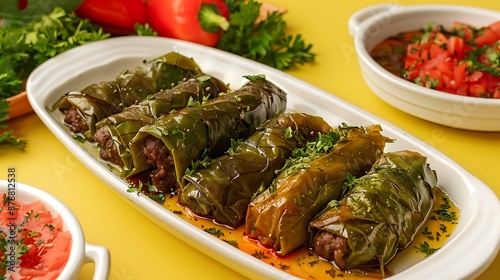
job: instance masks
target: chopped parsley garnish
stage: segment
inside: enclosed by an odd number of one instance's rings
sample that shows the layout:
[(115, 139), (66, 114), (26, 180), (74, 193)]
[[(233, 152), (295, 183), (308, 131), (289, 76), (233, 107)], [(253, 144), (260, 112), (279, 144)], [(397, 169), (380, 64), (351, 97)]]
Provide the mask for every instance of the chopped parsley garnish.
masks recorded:
[(432, 248), (428, 243), (424, 241), (423, 243), (420, 243), (418, 247), (416, 246), (414, 247), (418, 249), (418, 250), (426, 255), (426, 257), (432, 254), (438, 250), (440, 248)]
[(258, 259), (262, 259), (267, 258), (264, 252), (260, 251), (257, 251), (257, 250), (251, 255)]
[(198, 100), (194, 100), (194, 99), (191, 95), (189, 98), (186, 106), (189, 107), (196, 107), (200, 105), (200, 102)]
[(319, 262), (319, 260), (315, 260), (310, 262), (309, 263), (309, 264), (311, 267), (317, 265)]
[(224, 236), (224, 232), (222, 230), (214, 228), (213, 226), (212, 228), (208, 228), (203, 230), (208, 233), (209, 233), (218, 237), (223, 236)]
[(127, 192), (132, 193), (137, 192), (138, 196), (141, 193), (147, 196), (156, 202), (160, 204), (164, 204), (165, 202), (166, 197), (164, 193), (160, 191), (153, 185), (149, 183), (144, 183), (140, 181), (139, 180), (138, 185), (134, 183), (130, 182), (129, 183), (128, 187)]
[(44, 223), (44, 227), (48, 227), (50, 231), (54, 230), (56, 228), (51, 224), (46, 223), (45, 225)]
[(205, 149), (202, 154), (202, 156), (198, 159), (194, 161), (192, 161), (191, 166), (191, 168), (187, 168), (185, 174), (189, 175), (193, 175), (196, 170), (200, 168), (206, 168), (210, 166), (211, 166), (212, 162), (210, 156), (208, 155), (208, 151), (209, 150)]
[(282, 263), (279, 264), (280, 269), (285, 270), (290, 269), (290, 266)]
[(238, 242), (236, 240), (232, 240), (222, 239), (223, 241), (227, 243), (236, 248), (239, 248)]
[(431, 231), (429, 231), (428, 227), (425, 227), (421, 233), (425, 236), (430, 240), (434, 240), (435, 238)]
[(231, 139), (231, 144), (226, 153), (231, 157), (234, 156), (234, 153), (237, 147), (241, 144), (242, 140), (240, 139), (237, 140)]
[(301, 148), (294, 149), (292, 153), (292, 157), (287, 160), (284, 166), (280, 171), (286, 171), (287, 176), (293, 174), (304, 168), (309, 168), (309, 163), (316, 159), (322, 155), (330, 151), (335, 144), (340, 138), (338, 131), (332, 131), (326, 134), (319, 133), (315, 141), (306, 143), (305, 147)]
[(447, 228), (446, 225), (442, 224), (440, 224), (440, 229), (442, 233), (443, 233), (447, 232)]
[[(276, 172), (285, 172), (283, 173), (286, 177), (292, 175), (298, 172), (302, 169), (306, 169), (310, 168), (310, 163), (326, 153), (330, 151), (340, 138), (340, 134), (338, 130), (334, 131), (331, 131), (325, 134), (319, 133), (315, 141), (309, 142), (306, 143), (305, 147), (297, 148), (292, 151), (292, 156), (286, 160), (285, 165), (279, 170)], [(270, 192), (272, 193), (276, 191), (276, 183), (277, 182), (273, 181), (269, 188)]]
[(450, 222), (457, 220), (457, 217), (456, 212), (452, 211), (450, 212), (449, 210), (451, 207), (449, 203), (449, 198), (445, 197), (443, 197), (443, 199), (444, 203), (440, 204), (439, 207), (440, 209), (434, 211), (434, 213), (436, 213), (438, 219), (443, 221)]
[(77, 134), (73, 135), (73, 138), (80, 143), (85, 143), (86, 141), (85, 137), (80, 136), (82, 135), (75, 135)]
[(329, 202), (328, 205), (329, 208), (333, 208), (338, 206), (339, 205), (339, 201), (337, 200), (333, 200)]

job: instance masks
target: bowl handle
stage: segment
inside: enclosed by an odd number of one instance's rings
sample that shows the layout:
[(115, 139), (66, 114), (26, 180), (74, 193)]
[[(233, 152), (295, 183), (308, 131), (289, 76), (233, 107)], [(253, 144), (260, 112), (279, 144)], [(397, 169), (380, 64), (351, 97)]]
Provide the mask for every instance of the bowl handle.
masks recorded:
[(387, 12), (391, 12), (392, 13), (402, 8), (400, 5), (391, 3), (385, 3), (383, 4), (379, 4), (370, 6), (362, 9), (358, 11), (351, 16), (348, 21), (348, 26), (350, 35), (354, 37), (357, 33), (362, 23), (367, 19), (375, 15), (380, 14)]
[(110, 260), (110, 255), (108, 250), (106, 247), (94, 245), (86, 242), (85, 247), (85, 262), (93, 262), (95, 265), (95, 269), (94, 273), (93, 280), (107, 280), (109, 276)]

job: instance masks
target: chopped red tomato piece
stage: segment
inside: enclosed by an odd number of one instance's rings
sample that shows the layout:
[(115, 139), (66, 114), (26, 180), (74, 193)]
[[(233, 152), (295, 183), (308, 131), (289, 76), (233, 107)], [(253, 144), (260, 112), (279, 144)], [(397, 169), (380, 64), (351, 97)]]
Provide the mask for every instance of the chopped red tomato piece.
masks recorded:
[(448, 43), (448, 53), (452, 58), (457, 60), (459, 61), (464, 59), (464, 39), (461, 38), (456, 36), (450, 36)]
[(489, 29), (486, 29), (481, 35), (474, 39), (475, 44), (479, 47), (482, 47), (489, 44), (492, 44), (498, 41), (499, 39), (495, 32)]
[(465, 23), (456, 21), (453, 25), (453, 30), (456, 30), (463, 34), (463, 40), (468, 41), (473, 38), (473, 33), (472, 29), (470, 25)]
[[(0, 207), (0, 233), (4, 238), (9, 236), (9, 242), (5, 244), (5, 248), (0, 248), (0, 263), (7, 263), (10, 267), (0, 271), (0, 278), (13, 279), (56, 279), (66, 264), (70, 253), (72, 239), (69, 231), (63, 231), (61, 216), (54, 216), (45, 206), (41, 201), (34, 201), (30, 203), (23, 204), (17, 200), (8, 199), (4, 194)], [(13, 264), (8, 263), (4, 259), (9, 252), (12, 241), (15, 242), (17, 248), (22, 248), (18, 257), (18, 261)], [(15, 235), (10, 234), (12, 229)]]
[(488, 27), (492, 32), (496, 34), (497, 38), (500, 38), (500, 21), (499, 21), (497, 22), (496, 22), (492, 24)]
[(452, 30), (441, 32), (445, 28), (441, 26), (419, 33), (412, 31), (407, 34), (414, 34), (412, 42), (407, 44), (404, 60), (404, 70), (401, 76), (406, 79), (423, 86), (445, 92), (476, 97), (499, 98), (500, 76), (500, 67), (498, 61), (500, 54), (500, 21), (479, 29), (461, 22), (455, 22)]

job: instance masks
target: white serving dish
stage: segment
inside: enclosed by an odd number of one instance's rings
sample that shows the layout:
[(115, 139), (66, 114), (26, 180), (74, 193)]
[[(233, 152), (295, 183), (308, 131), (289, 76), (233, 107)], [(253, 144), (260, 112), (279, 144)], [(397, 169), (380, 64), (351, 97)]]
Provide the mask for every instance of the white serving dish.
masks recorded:
[(275, 69), (235, 55), (212, 48), (173, 39), (153, 37), (121, 37), (88, 44), (68, 51), (48, 61), (35, 70), (28, 79), (27, 86), (29, 100), (35, 112), (58, 139), (88, 168), (122, 197), (142, 213), (176, 236), (208, 255), (231, 267), (237, 268), (240, 273), (251, 278), (279, 279), (294, 278), (285, 272), (269, 265), (202, 231), (148, 198), (127, 192), (127, 184), (84, 150), (63, 128), (63, 124), (54, 118), (48, 110), (65, 92), (82, 88), (93, 82), (113, 79), (123, 69), (134, 67), (145, 59), (151, 59), (171, 51), (176, 51), (194, 58), (202, 70), (219, 78), (237, 88), (245, 82), (244, 75), (265, 74), (267, 78), (288, 92), (288, 110), (304, 112), (321, 116), (333, 126), (339, 125), (343, 122), (355, 125), (381, 124), (386, 136), (397, 139), (395, 143), (388, 146), (387, 151), (406, 149), (415, 150), (427, 155), (431, 166), (439, 173), (440, 185), (461, 208), (462, 216), (456, 229), (441, 250), (421, 262), (415, 264), (410, 261), (392, 263), (390, 268), (397, 273), (392, 279), (446, 279), (471, 278), (478, 275), (491, 263), (498, 252), (500, 244), (500, 204), (494, 192), (483, 183), (445, 155), (397, 127), (324, 91)]
[(69, 231), (72, 237), (72, 243), (70, 251), (70, 255), (68, 260), (58, 279), (79, 279), (82, 267), (86, 263), (95, 263), (94, 280), (104, 280), (108, 279), (109, 273), (110, 261), (109, 250), (105, 247), (91, 244), (85, 241), (83, 232), (79, 222), (76, 217), (69, 208), (58, 199), (52, 195), (44, 191), (34, 187), (11, 180), (8, 181), (0, 180), (0, 193), (6, 193), (14, 188), (14, 196), (16, 200), (25, 204), (38, 200), (42, 201), (46, 209), (51, 211), (52, 215), (61, 216), (63, 223), (63, 229)]
[(353, 36), (362, 74), (367, 84), (376, 95), (389, 104), (405, 112), (428, 121), (447, 126), (460, 129), (479, 131), (500, 131), (500, 99), (489, 99), (463, 96), (441, 92), (436, 90), (423, 87), (394, 75), (382, 67), (368, 53), (380, 42), (390, 36), (407, 31), (412, 31), (424, 28), (431, 22), (451, 27), (454, 21), (462, 21), (476, 27), (486, 26), (500, 19), (500, 12), (481, 8), (453, 5), (425, 5), (405, 6), (394, 4), (380, 4), (365, 8), (353, 14), (349, 20), (349, 32)]

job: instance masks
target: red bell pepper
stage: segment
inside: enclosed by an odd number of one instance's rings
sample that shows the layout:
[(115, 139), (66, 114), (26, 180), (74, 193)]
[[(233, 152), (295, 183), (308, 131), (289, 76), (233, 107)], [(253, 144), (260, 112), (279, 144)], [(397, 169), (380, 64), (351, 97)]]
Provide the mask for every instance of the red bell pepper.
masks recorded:
[(229, 26), (228, 17), (229, 19), (229, 11), (224, 1), (220, 0), (148, 0), (146, 4), (149, 21), (150, 26), (161, 36), (175, 38), (198, 43), (210, 46), (214, 46), (218, 43), (222, 30), (226, 30)]
[(137, 23), (142, 25), (146, 23), (147, 21), (146, 5), (144, 0), (84, 0), (80, 6), (75, 11), (76, 15), (82, 18), (87, 18), (102, 27), (104, 31), (116, 35), (126, 35), (135, 33), (135, 24)]

